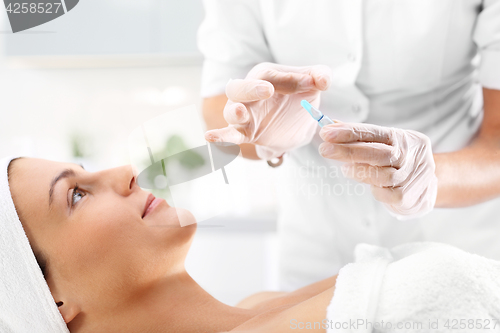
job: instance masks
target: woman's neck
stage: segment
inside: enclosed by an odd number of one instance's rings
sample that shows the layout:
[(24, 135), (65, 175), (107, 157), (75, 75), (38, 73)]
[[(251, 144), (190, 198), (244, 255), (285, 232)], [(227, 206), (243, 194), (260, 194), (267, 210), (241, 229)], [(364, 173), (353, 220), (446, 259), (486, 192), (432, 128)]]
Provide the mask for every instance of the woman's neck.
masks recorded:
[(187, 272), (183, 272), (159, 281), (129, 305), (127, 311), (122, 312), (123, 318), (122, 323), (128, 323), (122, 332), (128, 331), (135, 332), (141, 331), (154, 332), (173, 332), (180, 333), (187, 332), (192, 333), (197, 332), (212, 333), (229, 331), (256, 316), (258, 312), (251, 310), (237, 308), (226, 305), (218, 301), (209, 294), (192, 279)]

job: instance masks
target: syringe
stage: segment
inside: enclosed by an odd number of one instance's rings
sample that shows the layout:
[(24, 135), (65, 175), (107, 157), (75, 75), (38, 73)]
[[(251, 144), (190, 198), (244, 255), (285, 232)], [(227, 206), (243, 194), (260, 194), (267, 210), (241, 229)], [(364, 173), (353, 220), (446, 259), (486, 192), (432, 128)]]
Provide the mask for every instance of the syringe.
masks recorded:
[(331, 124), (334, 124), (335, 122), (325, 115), (323, 115), (321, 111), (311, 105), (308, 101), (304, 100), (301, 101), (301, 106), (308, 111), (308, 112), (312, 117), (313, 119), (317, 120), (320, 127)]

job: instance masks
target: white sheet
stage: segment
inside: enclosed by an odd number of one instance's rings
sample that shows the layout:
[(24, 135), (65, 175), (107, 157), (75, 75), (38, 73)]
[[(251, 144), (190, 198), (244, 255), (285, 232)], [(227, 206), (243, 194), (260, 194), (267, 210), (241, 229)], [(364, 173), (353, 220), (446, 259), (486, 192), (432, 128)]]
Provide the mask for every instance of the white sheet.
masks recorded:
[(342, 268), (338, 277), (334, 296), (327, 310), (329, 332), (500, 332), (500, 262), (491, 260), (465, 252), (449, 245), (434, 243), (411, 243), (398, 246), (391, 250), (366, 244), (357, 245), (355, 252), (355, 263), (349, 264)]

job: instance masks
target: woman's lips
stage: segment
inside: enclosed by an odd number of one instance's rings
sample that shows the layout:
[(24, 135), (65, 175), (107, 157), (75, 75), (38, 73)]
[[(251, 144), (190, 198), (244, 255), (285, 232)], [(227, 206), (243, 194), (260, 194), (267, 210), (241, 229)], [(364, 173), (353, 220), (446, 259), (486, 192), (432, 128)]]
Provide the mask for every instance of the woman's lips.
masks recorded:
[(150, 194), (146, 202), (144, 212), (142, 218), (144, 218), (157, 207), (160, 203), (166, 201), (163, 199), (154, 197), (154, 195), (152, 194)]

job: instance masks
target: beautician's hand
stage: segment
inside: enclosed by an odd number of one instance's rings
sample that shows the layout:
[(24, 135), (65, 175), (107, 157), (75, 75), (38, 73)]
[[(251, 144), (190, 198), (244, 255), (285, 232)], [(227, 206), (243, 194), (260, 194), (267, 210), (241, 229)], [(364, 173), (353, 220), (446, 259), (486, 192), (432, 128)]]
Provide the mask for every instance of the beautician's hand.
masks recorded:
[(372, 193), (377, 200), (384, 203), (388, 210), (400, 219), (407, 219), (424, 215), (433, 209), (436, 200), (437, 190), (437, 179), (435, 175), (435, 165), (429, 138), (423, 134), (415, 131), (398, 129), (366, 124), (337, 123), (321, 128), (320, 135), (324, 141), (319, 148), (321, 155), (326, 158), (347, 162), (342, 168), (344, 175), (355, 180), (372, 185)]
[(224, 109), (224, 117), (229, 125), (225, 128), (208, 131), (205, 135), (206, 140), (212, 142), (229, 142), (237, 144), (248, 143), (255, 144), (257, 155), (262, 159), (269, 159), (283, 155), (287, 151), (308, 144), (312, 139), (317, 129), (317, 124), (301, 106), (300, 101), (306, 98), (315, 108), (319, 106), (320, 92), (328, 89), (331, 81), (331, 69), (326, 66), (295, 67), (285, 66), (269, 63), (263, 63), (256, 66), (250, 71), (245, 79), (231, 80), (226, 87), (226, 94), (229, 99)]

